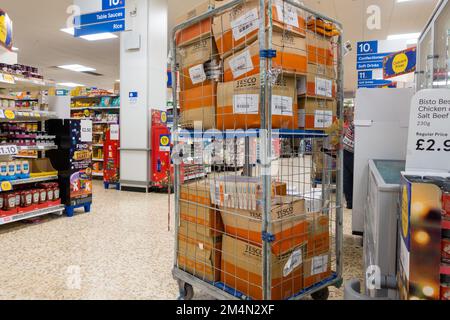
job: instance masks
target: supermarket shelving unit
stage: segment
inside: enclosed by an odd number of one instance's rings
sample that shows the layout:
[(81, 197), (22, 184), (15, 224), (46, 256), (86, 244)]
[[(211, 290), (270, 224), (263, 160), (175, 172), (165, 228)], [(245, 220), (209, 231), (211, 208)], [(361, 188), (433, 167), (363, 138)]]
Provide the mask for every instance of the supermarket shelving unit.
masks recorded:
[[(45, 126), (45, 121), (56, 118), (56, 114), (47, 111), (43, 111), (21, 108), (0, 109), (0, 123), (37, 123), (43, 132)], [(0, 73), (0, 91), (13, 92), (36, 91), (44, 91), (49, 89), (55, 85), (51, 82), (35, 79), (28, 79), (17, 76), (4, 73)], [(0, 158), (3, 160), (37, 158), (45, 154), (45, 151), (57, 149), (57, 145), (51, 146), (16, 146), (12, 149), (6, 145), (0, 145), (1, 153)], [(60, 205), (55, 205), (49, 207), (0, 217), (0, 225), (3, 225), (23, 220), (50, 214), (62, 214), (64, 210), (64, 206)], [(20, 179), (9, 181), (4, 181), (1, 183), (0, 194), (9, 191), (13, 191), (18, 187), (43, 182), (58, 181), (58, 176), (53, 173), (45, 174), (44, 175), (40, 174), (26, 179)], [(24, 151), (37, 151), (37, 156), (23, 156), (18, 153)], [(10, 94), (2, 94), (2, 98), (9, 97), (15, 100)], [(47, 136), (50, 139), (55, 137)]]
[[(239, 19), (242, 24), (232, 25), (238, 35), (250, 28), (258, 33), (259, 43), (259, 63), (260, 81), (258, 98), (259, 108), (254, 113), (260, 115), (260, 128), (249, 133), (244, 130), (255, 127), (235, 127), (231, 134), (236, 138), (243, 134), (245, 138), (259, 137), (255, 153), (257, 159), (249, 160), (254, 152), (245, 147), (246, 164), (243, 171), (237, 168), (235, 173), (227, 174), (213, 172), (209, 174), (208, 179), (188, 186), (183, 185), (181, 163), (175, 159), (175, 242), (173, 276), (178, 282), (181, 300), (193, 299), (194, 287), (218, 299), (250, 299), (249, 295), (258, 295), (265, 300), (272, 300), (274, 292), (286, 300), (286, 292), (290, 292), (288, 299), (298, 300), (310, 294), (316, 299), (327, 299), (329, 286), (342, 286), (343, 209), (342, 204), (343, 189), (342, 150), (334, 150), (337, 166), (333, 168), (324, 147), (332, 145), (332, 138), (336, 138), (336, 133), (304, 130), (294, 128), (275, 130), (272, 124), (272, 92), (276, 82), (285, 75), (274, 67), (271, 60), (285, 48), (278, 48), (278, 53), (272, 46), (273, 21), (272, 0), (260, 0), (258, 11), (267, 13), (268, 27), (265, 20), (258, 17), (257, 10), (243, 18), (238, 18), (240, 9), (232, 10), (248, 1), (242, 0), (230, 1), (175, 27), (172, 34), (173, 104), (178, 105), (178, 79), (190, 78), (180, 66), (178, 58), (183, 56), (177, 44), (178, 32), (197, 24), (202, 31), (206, 22), (224, 13)], [(305, 236), (308, 231), (293, 231), (288, 228), (295, 224), (296, 217), (279, 217), (273, 221), (272, 202), (278, 199), (271, 197), (275, 189), (274, 178), (287, 184), (288, 196), (292, 203), (301, 199), (309, 203), (314, 214), (329, 217), (328, 229), (331, 271), (329, 276), (297, 290), (294, 278), (298, 274), (305, 248), (296, 247), (286, 264), (287, 276), (278, 276), (276, 282), (272, 282), (273, 258), (280, 262), (280, 248), (287, 244), (295, 243), (297, 238)], [(303, 160), (295, 153), (283, 160), (272, 144), (281, 137), (287, 139), (311, 139), (324, 145), (318, 152), (322, 154), (323, 166), (319, 190), (315, 189), (311, 181), (312, 169), (311, 160)], [(292, 1), (285, 0), (280, 3), (304, 11), (310, 17), (334, 23), (340, 34), (332, 37), (335, 54), (334, 66), (337, 70), (336, 88), (337, 118), (341, 119), (343, 108), (343, 33), (342, 26), (339, 22)], [(251, 214), (241, 213), (241, 198), (240, 193), (250, 190), (254, 186), (243, 186), (241, 181), (249, 181), (254, 177), (259, 178), (260, 188), (260, 207)], [(174, 155), (186, 156), (183, 146), (186, 135), (193, 138), (202, 131), (179, 130), (178, 108), (174, 108)], [(216, 225), (218, 211), (230, 221), (235, 220), (248, 227), (241, 232), (224, 230)], [(193, 240), (180, 232), (182, 220), (187, 230), (192, 223), (193, 229), (205, 241), (197, 248), (186, 249)], [(211, 233), (226, 237), (234, 243), (242, 241), (231, 250), (217, 249), (215, 240), (207, 240)], [(251, 273), (245, 269), (240, 270), (235, 266), (238, 262), (257, 269), (258, 274)], [(221, 263), (213, 262), (212, 268), (209, 264), (217, 251), (221, 251)], [(203, 160), (202, 165), (210, 170), (214, 164), (214, 160)], [(214, 158), (223, 148), (214, 148), (206, 157)], [(223, 205), (224, 201), (233, 202), (240, 209), (234, 209)], [(245, 254), (237, 256), (237, 246), (246, 246)], [(210, 219), (214, 212), (214, 226), (207, 226), (204, 219)], [(256, 223), (261, 226), (260, 232), (248, 229)], [(337, 178), (335, 191), (331, 179), (333, 172)], [(257, 244), (250, 237), (254, 231), (259, 239)], [(203, 195), (211, 191), (211, 204)], [(274, 176), (270, 172), (277, 163), (278, 171)], [(261, 264), (255, 263), (253, 256), (261, 257)], [(252, 293), (247, 294), (237, 289), (237, 285)], [(190, 217), (181, 217), (181, 206), (186, 214)], [(318, 205), (314, 193), (320, 194)], [(219, 282), (215, 276), (217, 272), (221, 275)], [(339, 132), (337, 140), (343, 142)], [(274, 225), (279, 229), (275, 235)], [(244, 170), (250, 165), (253, 170)], [(223, 111), (223, 118), (229, 114)], [(223, 281), (228, 277), (228, 285)], [(224, 263), (224, 254), (228, 260)], [(210, 94), (205, 99), (211, 99)]]
[[(94, 130), (93, 135), (94, 135), (93, 152), (93, 160), (94, 164), (93, 177), (99, 178), (103, 178), (103, 156), (105, 136), (108, 127), (112, 124), (120, 124), (114, 121), (96, 121), (93, 119)], [(107, 106), (109, 107), (100, 106), (101, 98), (108, 97), (112, 99), (120, 97), (116, 95), (99, 95), (97, 96), (75, 96), (71, 97), (72, 102), (81, 101), (87, 102), (91, 104), (91, 106), (85, 107), (71, 107), (71, 113), (78, 112), (86, 112), (84, 118), (90, 118), (101, 113), (114, 114), (120, 115), (120, 106)], [(96, 167), (100, 168), (97, 170), (94, 168)], [(90, 116), (87, 116), (88, 112)]]

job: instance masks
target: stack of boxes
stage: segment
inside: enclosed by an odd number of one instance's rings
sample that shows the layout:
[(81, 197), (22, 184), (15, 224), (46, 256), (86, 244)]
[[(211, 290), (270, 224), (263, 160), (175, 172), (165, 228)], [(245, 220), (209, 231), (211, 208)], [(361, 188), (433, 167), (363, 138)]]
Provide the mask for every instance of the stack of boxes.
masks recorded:
[[(217, 16), (202, 21), (177, 33), (178, 59), (180, 66), (180, 90), (181, 124), (192, 129), (194, 122), (201, 121), (204, 129), (216, 128), (220, 130), (260, 128), (260, 51), (258, 34), (260, 13), (259, 0), (249, 0)], [(337, 91), (334, 50), (331, 37), (338, 34), (333, 25), (314, 18), (308, 18), (305, 12), (280, 0), (274, 0), (272, 5), (273, 19), (272, 48), (277, 52), (276, 57), (272, 59), (273, 74), (278, 75), (278, 80), (274, 81), (272, 102), (273, 128), (323, 130), (331, 126), (335, 120), (337, 108), (336, 95)], [(177, 20), (181, 23), (206, 12), (211, 7), (218, 7), (230, 1), (214, 1), (210, 0)]]
[[(276, 181), (272, 181), (271, 235), (266, 235), (272, 239), (263, 239), (262, 181), (258, 178), (240, 177), (234, 175), (218, 177), (211, 181), (201, 181), (182, 186), (180, 205), (181, 223), (179, 237), (178, 266), (204, 280), (221, 283), (253, 299), (263, 299), (263, 258), (262, 243), (269, 240), (271, 247), (271, 295), (273, 299), (286, 299), (331, 276), (330, 229), (330, 218), (322, 213), (322, 201), (315, 198), (287, 196), (287, 184)], [(260, 9), (258, 0), (249, 0), (217, 16), (207, 19), (177, 33), (180, 68), (180, 89), (181, 125), (192, 127), (191, 123), (201, 120), (204, 129), (216, 128), (220, 130), (260, 128), (260, 50), (258, 37)], [(272, 128), (323, 130), (331, 125), (336, 116), (336, 77), (332, 44), (329, 34), (311, 30), (305, 12), (280, 0), (273, 0), (273, 23), (272, 48), (278, 52), (273, 60), (273, 74), (281, 73), (273, 84), (272, 109)], [(208, 3), (198, 7), (179, 21), (183, 21), (206, 12), (212, 5)], [(235, 144), (225, 143), (226, 157), (234, 161), (235, 155), (227, 152)], [(230, 1), (215, 1), (215, 8)], [(217, 78), (212, 69), (221, 70)]]

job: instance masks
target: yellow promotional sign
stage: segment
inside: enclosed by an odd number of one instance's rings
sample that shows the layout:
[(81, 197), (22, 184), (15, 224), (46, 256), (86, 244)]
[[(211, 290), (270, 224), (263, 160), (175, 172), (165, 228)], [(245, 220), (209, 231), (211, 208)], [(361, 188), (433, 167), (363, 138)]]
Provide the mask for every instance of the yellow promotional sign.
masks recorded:
[(12, 47), (12, 22), (9, 17), (4, 11), (0, 10), (0, 44), (9, 49)]
[(404, 73), (406, 70), (408, 66), (409, 62), (408, 56), (404, 53), (403, 53), (396, 55), (393, 60), (392, 65), (393, 71), (397, 74)]
[(15, 113), (11, 110), (6, 110), (4, 113), (7, 119), (12, 120), (16, 119), (15, 118)]
[(167, 123), (167, 114), (166, 112), (162, 112), (161, 115), (161, 122), (163, 123)]
[(12, 185), (9, 181), (5, 181), (1, 183), (1, 191), (5, 192), (13, 190), (12, 189)]

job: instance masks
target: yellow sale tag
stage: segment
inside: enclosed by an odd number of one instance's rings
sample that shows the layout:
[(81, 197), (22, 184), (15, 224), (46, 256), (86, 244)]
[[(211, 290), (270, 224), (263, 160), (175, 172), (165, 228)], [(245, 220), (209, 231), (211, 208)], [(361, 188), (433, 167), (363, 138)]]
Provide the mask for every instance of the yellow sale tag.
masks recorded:
[(25, 113), (24, 111), (23, 116), (28, 117), (30, 116), (30, 113), (26, 112)]
[(12, 189), (12, 185), (9, 181), (5, 181), (1, 183), (1, 191), (11, 191)]
[(4, 74), (3, 77), (4, 82), (12, 84), (16, 83), (15, 82), (14, 76), (13, 76), (9, 74)]
[(6, 110), (4, 113), (7, 119), (11, 120), (15, 119), (15, 113), (11, 110)]
[(38, 113), (36, 113), (33, 115), (37, 118), (40, 118), (42, 116)]

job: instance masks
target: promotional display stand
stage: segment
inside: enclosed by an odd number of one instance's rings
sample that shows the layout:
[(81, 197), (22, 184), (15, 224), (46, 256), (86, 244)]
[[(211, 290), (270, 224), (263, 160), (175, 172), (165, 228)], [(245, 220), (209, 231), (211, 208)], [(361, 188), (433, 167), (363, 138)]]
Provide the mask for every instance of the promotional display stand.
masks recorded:
[(67, 216), (72, 217), (76, 208), (84, 208), (85, 212), (90, 212), (92, 201), (92, 120), (52, 120), (47, 123), (48, 131), (57, 137), (57, 143), (60, 149), (56, 152), (48, 152), (53, 165), (59, 172), (59, 179), (61, 187), (61, 198), (63, 203), (66, 207)]
[(400, 218), (399, 227), (398, 280), (401, 298), (409, 300), (425, 299), (430, 300), (450, 300), (450, 294), (450, 198), (450, 89), (426, 89), (418, 92), (412, 100), (406, 169), (402, 174), (402, 189)]
[(116, 190), (120, 190), (120, 150), (119, 152), (120, 144), (120, 140), (119, 138), (120, 134), (118, 125), (111, 125), (106, 134), (106, 140), (104, 144), (104, 174), (103, 178), (104, 184), (105, 189), (109, 189), (109, 185), (115, 185)]

